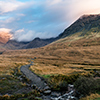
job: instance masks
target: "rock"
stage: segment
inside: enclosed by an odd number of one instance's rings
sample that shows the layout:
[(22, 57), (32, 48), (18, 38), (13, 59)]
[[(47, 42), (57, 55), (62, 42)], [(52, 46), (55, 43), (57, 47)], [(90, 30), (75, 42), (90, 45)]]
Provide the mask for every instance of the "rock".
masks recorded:
[(20, 78), (20, 81), (24, 80), (22, 79), (24, 78)]
[(47, 90), (43, 92), (45, 93), (43, 94), (51, 94), (51, 90)]
[(75, 100), (77, 99), (73, 96), (68, 96), (68, 99), (71, 100)]
[(74, 85), (69, 84), (68, 86), (71, 88), (74, 88)]
[(31, 84), (31, 88), (33, 88), (34, 86), (37, 87), (35, 85)]
[(45, 90), (49, 90), (50, 88), (51, 87), (47, 86), (43, 89)]
[(34, 59), (37, 59), (35, 56)]
[(48, 96), (43, 95), (42, 98), (42, 100), (51, 100), (51, 98), (52, 97)]
[(34, 97), (39, 100), (40, 100), (40, 97)]
[(56, 97), (61, 96), (61, 93), (52, 92), (51, 95), (52, 97)]
[(2, 78), (4, 80), (7, 78)]
[(29, 88), (31, 85), (27, 83), (26, 84)]

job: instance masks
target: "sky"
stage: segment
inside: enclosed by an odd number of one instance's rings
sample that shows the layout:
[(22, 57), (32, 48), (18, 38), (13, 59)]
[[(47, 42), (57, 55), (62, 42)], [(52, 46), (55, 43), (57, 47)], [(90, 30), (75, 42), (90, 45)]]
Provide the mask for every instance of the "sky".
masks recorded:
[(81, 16), (85, 14), (99, 14), (100, 12), (100, 0), (0, 0), (0, 30), (9, 32), (13, 35), (12, 39), (16, 39), (18, 41), (30, 41), (37, 37), (44, 38), (56, 37), (57, 36), (61, 33), (76, 20)]

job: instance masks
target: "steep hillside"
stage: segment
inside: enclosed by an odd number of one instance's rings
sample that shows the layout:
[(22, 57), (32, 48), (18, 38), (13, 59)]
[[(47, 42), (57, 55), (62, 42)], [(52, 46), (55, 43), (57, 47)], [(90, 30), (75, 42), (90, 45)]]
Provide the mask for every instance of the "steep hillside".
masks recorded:
[(65, 29), (63, 33), (58, 36), (61, 38), (63, 38), (70, 35), (74, 34), (78, 32), (81, 32), (80, 36), (82, 36), (87, 35), (92, 33), (90, 32), (100, 32), (100, 15), (83, 15), (83, 16), (79, 18), (79, 19), (66, 29)]

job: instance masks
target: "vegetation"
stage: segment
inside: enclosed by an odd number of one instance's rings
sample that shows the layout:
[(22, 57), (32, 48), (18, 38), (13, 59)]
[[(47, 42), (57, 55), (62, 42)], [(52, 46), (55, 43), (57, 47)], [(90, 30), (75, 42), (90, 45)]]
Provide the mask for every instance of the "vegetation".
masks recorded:
[(35, 97), (40, 96), (39, 92), (36, 91), (36, 90), (29, 93), (25, 94), (20, 94), (10, 95), (6, 94), (2, 96), (0, 96), (0, 100), (19, 100), (17, 99), (24, 100), (42, 100)]
[(94, 94), (92, 94), (88, 96), (82, 98), (79, 100), (100, 100), (100, 95), (96, 93)]
[(25, 84), (21, 82), (16, 78), (12, 76), (0, 76), (0, 93), (3, 94), (9, 93), (10, 94), (15, 93), (13, 92), (17, 91), (23, 87), (25, 87)]
[(85, 96), (91, 94), (92, 93), (99, 92), (100, 88), (100, 79), (94, 80), (96, 79), (90, 78), (86, 77), (88, 78), (84, 77), (80, 77), (77, 81), (75, 81), (74, 85), (77, 91), (81, 94)]
[[(67, 86), (69, 83), (73, 83), (75, 82), (76, 89), (81, 93), (80, 89), (81, 89), (85, 86), (89, 88), (88, 89), (87, 91), (85, 90), (87, 94), (98, 92), (100, 88), (98, 84), (96, 84), (100, 82), (99, 80), (94, 80), (94, 81), (90, 78), (89, 80), (88, 78), (80, 79), (79, 76), (91, 77), (95, 78), (96, 77), (100, 77), (99, 70), (100, 72), (100, 41), (99, 32), (94, 38), (94, 35), (90, 36), (88, 34), (86, 39), (86, 37), (81, 38), (78, 36), (82, 33), (76, 33), (75, 35), (62, 39), (47, 46), (41, 48), (24, 50), (11, 50), (5, 51), (1, 54), (0, 55), (0, 93), (4, 94), (7, 93), (11, 93), (17, 91), (17, 89), (19, 89), (26, 88), (25, 81), (26, 83), (27, 79), (24, 80), (24, 83), (20, 81), (19, 81), (18, 77), (22, 75), (21, 74), (19, 70), (21, 66), (29, 63), (30, 58), (32, 58), (36, 57), (37, 58), (33, 61), (34, 63), (34, 65), (29, 68), (37, 74), (45, 78), (46, 81), (51, 85), (53, 90), (67, 90)], [(81, 82), (84, 81), (84, 84), (81, 84), (81, 85), (79, 89), (78, 87), (80, 83), (79, 82), (83, 83)], [(91, 82), (90, 86), (88, 86), (88, 83)], [(93, 83), (94, 85), (95, 83), (95, 87), (93, 87)], [(82, 93), (83, 95), (87, 95), (83, 93)], [(92, 87), (90, 90), (91, 85)], [(95, 33), (94, 31), (93, 35)], [(86, 79), (86, 84), (85, 82)]]

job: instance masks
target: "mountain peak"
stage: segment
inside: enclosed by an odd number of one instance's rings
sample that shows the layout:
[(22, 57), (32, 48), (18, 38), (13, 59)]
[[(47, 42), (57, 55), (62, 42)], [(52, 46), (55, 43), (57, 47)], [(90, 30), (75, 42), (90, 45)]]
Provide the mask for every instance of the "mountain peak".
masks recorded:
[(82, 30), (85, 30), (85, 32), (83, 32), (85, 35), (87, 30), (88, 31), (94, 28), (95, 31), (99, 31), (97, 30), (100, 29), (100, 14), (96, 14), (98, 15), (84, 15), (82, 16), (70, 26), (69, 27), (65, 29), (63, 33), (59, 35), (60, 38), (64, 38), (65, 37), (73, 34), (78, 32), (82, 32)]
[(100, 14), (84, 14), (86, 15), (82, 15), (79, 19), (91, 18), (95, 19), (95, 18), (100, 16)]
[(33, 40), (42, 40), (38, 37)]

